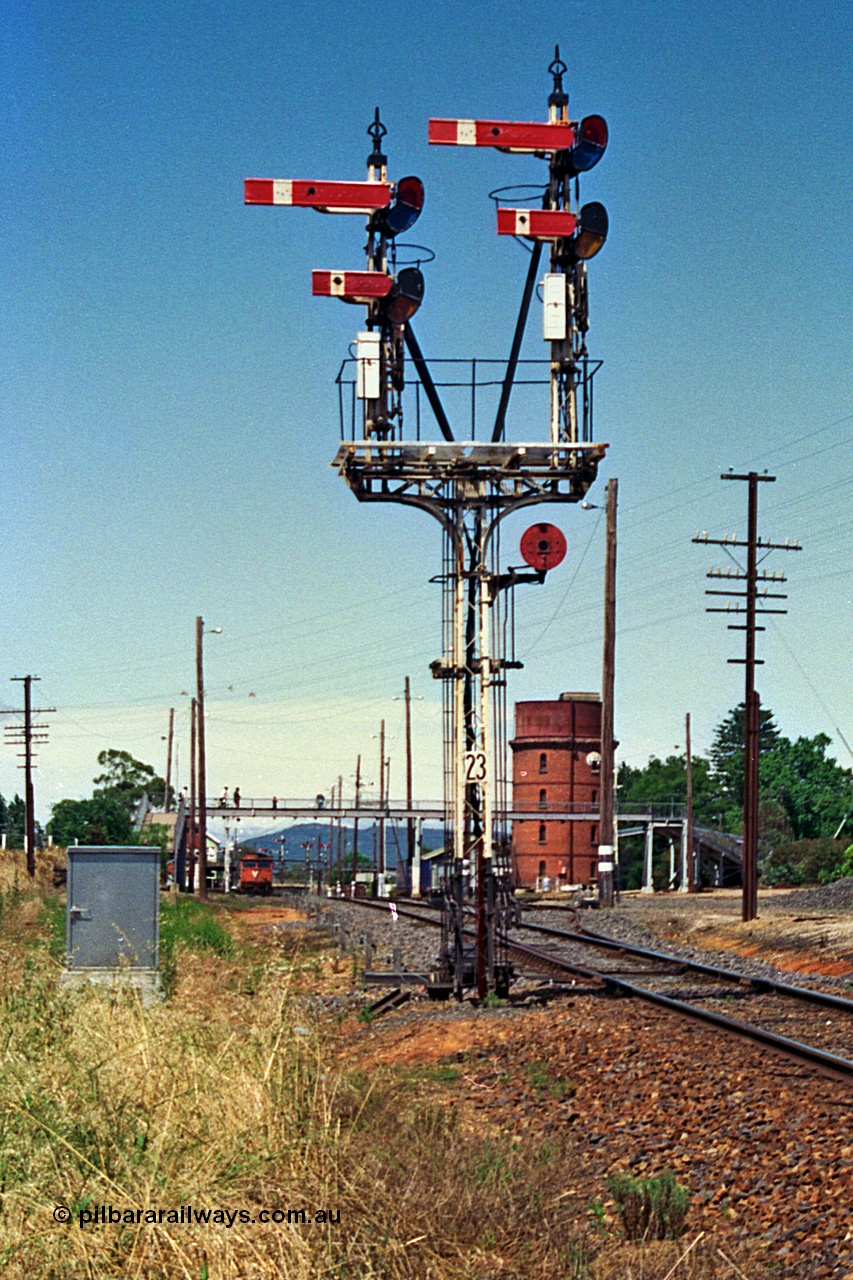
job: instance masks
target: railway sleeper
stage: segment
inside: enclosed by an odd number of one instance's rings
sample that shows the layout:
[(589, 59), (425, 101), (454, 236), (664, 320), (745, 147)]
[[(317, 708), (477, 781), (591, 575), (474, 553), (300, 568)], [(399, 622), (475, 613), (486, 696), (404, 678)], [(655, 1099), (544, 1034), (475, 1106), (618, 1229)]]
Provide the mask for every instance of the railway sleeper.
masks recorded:
[(362, 981), (367, 985), (373, 985), (393, 987), (410, 986), (428, 986), (431, 980), (429, 975), (420, 974), (407, 971), (389, 971), (365, 972), (362, 976)]
[(369, 1014), (374, 1018), (399, 1007), (411, 999), (411, 993), (398, 987), (368, 1006)]

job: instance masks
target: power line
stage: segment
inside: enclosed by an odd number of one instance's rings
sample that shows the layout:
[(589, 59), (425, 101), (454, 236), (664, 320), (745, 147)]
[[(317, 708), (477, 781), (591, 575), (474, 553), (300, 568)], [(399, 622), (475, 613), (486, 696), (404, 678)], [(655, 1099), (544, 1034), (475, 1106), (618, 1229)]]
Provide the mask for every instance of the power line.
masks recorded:
[(835, 731), (853, 760), (853, 748), (837, 724), (834, 714), (823, 700), (794, 651), (776, 624), (771, 621), (771, 625), (775, 634), (781, 642), (821, 707), (829, 717)]

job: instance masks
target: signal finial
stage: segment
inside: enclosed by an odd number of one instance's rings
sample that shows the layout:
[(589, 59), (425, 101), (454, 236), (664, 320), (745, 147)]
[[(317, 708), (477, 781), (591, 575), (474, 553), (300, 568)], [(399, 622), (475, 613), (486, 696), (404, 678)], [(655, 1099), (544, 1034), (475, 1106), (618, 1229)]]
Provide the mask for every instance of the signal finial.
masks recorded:
[(552, 119), (557, 118), (565, 119), (566, 111), (569, 100), (568, 94), (563, 90), (563, 76), (567, 70), (567, 66), (560, 57), (559, 45), (555, 45), (555, 56), (548, 69), (549, 73), (552, 74), (554, 83), (552, 92), (548, 99), (548, 105), (552, 109), (551, 113)]
[(373, 150), (367, 161), (369, 175), (373, 169), (375, 180), (384, 180), (387, 164), (387, 156), (382, 152), (380, 144), (382, 139), (386, 136), (387, 130), (380, 118), (378, 105), (375, 109), (374, 120), (367, 130), (373, 141)]

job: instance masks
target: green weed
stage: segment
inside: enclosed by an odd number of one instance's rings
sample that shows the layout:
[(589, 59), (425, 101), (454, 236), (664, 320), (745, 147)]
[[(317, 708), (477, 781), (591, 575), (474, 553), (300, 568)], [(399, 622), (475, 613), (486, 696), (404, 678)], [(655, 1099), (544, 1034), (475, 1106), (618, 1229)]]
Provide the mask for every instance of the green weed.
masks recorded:
[(593, 1273), (591, 1268), (595, 1255), (595, 1248), (580, 1234), (574, 1229), (571, 1234), (571, 1238), (563, 1254), (562, 1259), (564, 1269), (562, 1273), (566, 1280), (591, 1280)]
[(64, 902), (57, 897), (52, 897), (45, 900), (42, 912), (42, 919), (48, 929), (48, 949), (51, 957), (60, 962), (64, 962), (66, 951), (66, 907)]
[(602, 1228), (604, 1227), (606, 1211), (602, 1201), (598, 1198), (590, 1202), (589, 1211), (596, 1221), (596, 1225)]
[(505, 1184), (510, 1178), (510, 1154), (506, 1144), (495, 1145), (487, 1140), (484, 1144), (482, 1153), (475, 1162), (473, 1171), (476, 1183), (482, 1187), (493, 1186), (497, 1184)]
[(525, 1073), (531, 1086), (540, 1096), (546, 1093), (557, 1101), (563, 1101), (575, 1095), (576, 1087), (573, 1082), (562, 1077), (552, 1078), (551, 1074), (547, 1065), (542, 1063), (535, 1063), (525, 1066)]
[(608, 1189), (616, 1202), (621, 1216), (626, 1235), (630, 1240), (675, 1239), (683, 1232), (690, 1194), (687, 1189), (679, 1185), (671, 1171), (665, 1171), (656, 1177), (639, 1179), (630, 1174), (612, 1174), (608, 1180)]
[(174, 991), (177, 974), (177, 953), (182, 948), (197, 952), (209, 951), (220, 958), (230, 959), (235, 951), (233, 939), (220, 922), (219, 913), (210, 905), (188, 896), (179, 896), (175, 902), (165, 902), (161, 903), (160, 928), (160, 967), (165, 991), (169, 996)]
[(461, 1072), (456, 1068), (448, 1064), (443, 1064), (439, 1063), (425, 1068), (422, 1073), (422, 1078), (428, 1081), (432, 1081), (436, 1083), (452, 1083), (459, 1080), (461, 1076)]

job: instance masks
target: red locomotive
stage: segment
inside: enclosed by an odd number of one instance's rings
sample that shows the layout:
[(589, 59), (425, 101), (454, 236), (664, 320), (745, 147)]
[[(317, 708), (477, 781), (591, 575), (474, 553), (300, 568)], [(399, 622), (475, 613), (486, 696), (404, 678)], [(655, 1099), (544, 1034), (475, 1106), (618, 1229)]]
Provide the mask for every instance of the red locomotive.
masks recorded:
[(240, 869), (239, 888), (241, 893), (271, 895), (273, 886), (273, 857), (260, 853), (243, 856), (240, 860)]

